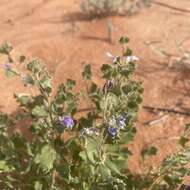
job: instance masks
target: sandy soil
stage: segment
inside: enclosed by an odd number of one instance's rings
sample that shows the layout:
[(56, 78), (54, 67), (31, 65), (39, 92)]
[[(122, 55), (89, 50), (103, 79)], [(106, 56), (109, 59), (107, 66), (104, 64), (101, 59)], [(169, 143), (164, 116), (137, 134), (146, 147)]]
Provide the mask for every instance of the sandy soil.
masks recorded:
[[(0, 42), (5, 41), (10, 41), (14, 46), (16, 51), (25, 53), (30, 56), (36, 56), (44, 59), (50, 72), (54, 75), (54, 85), (56, 86), (67, 78), (76, 79), (79, 84), (78, 88), (80, 88), (81, 82), (80, 72), (84, 61), (90, 62), (94, 70), (94, 80), (100, 84), (100, 76), (99, 69), (102, 64), (108, 61), (105, 55), (107, 51), (117, 54), (121, 51), (117, 41), (123, 34), (129, 36), (131, 40), (130, 44), (135, 54), (140, 57), (140, 62), (136, 73), (136, 77), (143, 82), (145, 90), (144, 97), (144, 105), (181, 109), (189, 107), (189, 98), (181, 80), (174, 81), (178, 73), (172, 72), (168, 69), (168, 63), (166, 57), (157, 50), (160, 48), (175, 56), (180, 56), (179, 48), (175, 45), (186, 39), (182, 47), (187, 50), (190, 48), (190, 14), (155, 4), (150, 8), (142, 10), (136, 14), (129, 17), (112, 17), (95, 20), (88, 20), (80, 11), (80, 0), (32, 0), (28, 1), (18, 0), (0, 0)], [(133, 160), (129, 162), (130, 166), (134, 171), (139, 172), (145, 169), (143, 162), (138, 156), (143, 147), (153, 144), (160, 148), (158, 156), (145, 161), (154, 166), (158, 164), (165, 156), (175, 150), (176, 146), (176, 139), (180, 134), (184, 124), (189, 121), (188, 117), (164, 113), (155, 114), (151, 114), (141, 108), (137, 125), (139, 130), (135, 142), (132, 146), (134, 154)], [(10, 113), (16, 110), (17, 106), (13, 99), (13, 92), (23, 92), (27, 90), (18, 82), (14, 80), (5, 80), (2, 68), (0, 71), (0, 109)], [(184, 0), (158, 0), (160, 2), (185, 9), (190, 8), (190, 1)], [(158, 119), (166, 114), (169, 115), (164, 122), (150, 126), (142, 124), (153, 119)], [(112, 45), (108, 41), (108, 30), (107, 25), (108, 21), (112, 21), (114, 28)], [(146, 44), (152, 41), (159, 41), (152, 46)]]

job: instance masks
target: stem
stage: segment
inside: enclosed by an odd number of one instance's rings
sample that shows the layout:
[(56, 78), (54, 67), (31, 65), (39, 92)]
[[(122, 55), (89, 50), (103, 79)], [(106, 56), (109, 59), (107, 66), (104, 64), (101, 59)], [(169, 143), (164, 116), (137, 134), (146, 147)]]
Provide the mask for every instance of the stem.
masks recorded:
[(55, 182), (56, 174), (56, 170), (54, 169), (52, 173), (52, 178), (51, 185), (51, 189), (53, 189)]

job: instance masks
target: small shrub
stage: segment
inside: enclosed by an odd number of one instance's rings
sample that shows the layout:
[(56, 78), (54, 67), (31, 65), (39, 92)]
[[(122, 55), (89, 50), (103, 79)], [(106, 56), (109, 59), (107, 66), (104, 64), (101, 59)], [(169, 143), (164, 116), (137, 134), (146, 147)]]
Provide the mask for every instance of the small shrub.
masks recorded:
[(124, 14), (129, 15), (127, 14), (132, 14), (136, 12), (145, 7), (149, 7), (151, 4), (152, 0), (83, 0), (81, 4), (81, 7), (82, 11), (93, 17), (98, 17), (111, 15)]
[[(91, 79), (92, 73), (90, 65), (86, 65), (82, 74), (83, 78), (88, 81), (88, 92), (84, 93), (81, 88), (81, 93), (73, 93), (76, 82), (70, 79), (64, 84), (60, 84), (55, 95), (52, 94), (51, 77), (45, 67), (39, 59), (28, 59), (24, 56), (20, 56), (16, 61), (11, 55), (12, 46), (6, 43), (0, 49), (0, 53), (7, 55), (7, 61), (3, 66), (8, 77), (16, 77), (23, 82), (24, 85), (35, 89), (36, 93), (32, 94), (21, 93), (13, 95), (22, 110), (16, 117), (5, 113), (0, 113), (0, 188), (4, 190), (93, 190), (141, 190), (145, 189), (154, 190), (172, 190), (179, 187), (182, 183), (183, 177), (190, 174), (187, 164), (190, 160), (190, 151), (187, 145), (190, 126), (187, 125), (183, 135), (180, 140), (181, 147), (178, 152), (170, 156), (164, 160), (161, 166), (157, 169), (145, 174), (133, 174), (128, 167), (127, 162), (132, 153), (126, 146), (132, 142), (137, 130), (133, 125), (135, 121), (142, 98), (143, 89), (141, 83), (132, 79), (132, 75), (135, 69), (135, 61), (139, 61), (137, 57), (132, 55), (132, 51), (128, 47), (129, 39), (123, 37), (119, 40), (123, 47), (123, 52), (121, 56), (114, 56), (109, 53), (107, 53), (113, 63), (101, 65), (102, 76), (105, 81), (103, 88), (94, 83)], [(14, 126), (26, 119), (29, 121), (29, 129), (33, 137), (29, 139), (14, 130)], [(90, 99), (94, 107), (85, 115), (80, 118), (77, 114), (80, 109), (79, 103), (81, 98)], [(158, 150), (152, 146), (142, 152), (143, 157), (155, 155)], [(22, 67), (22, 72), (17, 69)]]
[[(86, 65), (82, 74), (83, 78), (88, 81), (89, 85), (87, 94), (82, 96), (78, 93), (71, 92), (76, 82), (70, 79), (64, 84), (60, 84), (54, 97), (52, 95), (51, 77), (45, 67), (40, 60), (36, 59), (30, 60), (23, 56), (16, 60), (12, 59), (10, 44), (4, 44), (0, 50), (2, 54), (7, 55), (7, 61), (4, 65), (5, 72), (8, 77), (17, 77), (22, 80), (25, 86), (34, 87), (38, 91), (37, 95), (22, 93), (14, 96), (23, 111), (19, 116), (21, 120), (27, 117), (31, 124), (30, 131), (34, 136), (31, 141), (16, 132), (9, 134), (7, 133), (16, 125), (17, 120), (10, 115), (1, 114), (0, 123), (0, 138), (1, 142), (0, 157), (0, 171), (3, 177), (0, 177), (0, 186), (5, 189), (33, 189), (37, 190), (44, 189), (65, 189), (72, 190), (85, 189), (126, 189), (125, 177), (123, 173), (125, 170), (125, 164), (130, 153), (130, 151), (122, 146), (132, 140), (135, 134), (136, 130), (133, 126), (139, 106), (142, 101), (141, 95), (143, 90), (140, 83), (130, 78), (135, 69), (134, 58), (128, 48), (122, 56), (111, 56), (112, 64), (108, 65), (104, 64), (101, 69), (105, 84), (103, 89), (91, 81), (92, 73), (90, 65)], [(79, 108), (78, 103), (82, 97), (89, 98), (94, 105), (94, 109), (88, 112), (86, 116), (79, 118), (75, 117)], [(122, 37), (121, 42), (124, 47), (128, 39)], [(68, 138), (64, 139), (63, 134), (68, 133)], [(21, 66), (24, 73), (18, 70)]]
[(81, 5), (82, 10), (86, 13), (93, 16), (97, 16), (113, 14), (118, 13), (124, 4), (125, 4), (126, 0), (84, 0)]

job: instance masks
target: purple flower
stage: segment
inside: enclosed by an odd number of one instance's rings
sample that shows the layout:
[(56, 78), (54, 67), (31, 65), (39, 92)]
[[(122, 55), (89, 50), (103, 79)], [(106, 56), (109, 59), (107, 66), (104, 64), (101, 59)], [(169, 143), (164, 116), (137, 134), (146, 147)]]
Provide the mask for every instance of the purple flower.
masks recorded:
[(105, 94), (107, 94), (108, 90), (112, 89), (114, 85), (114, 81), (113, 80), (110, 80), (106, 81), (105, 85), (104, 83), (103, 92)]
[(107, 57), (109, 57), (112, 61), (112, 63), (116, 63), (119, 59), (119, 56), (115, 56), (108, 52), (106, 53)]
[(109, 80), (105, 83), (107, 83), (107, 88), (110, 89), (114, 86), (114, 81), (113, 80)]
[(190, 190), (190, 185), (186, 185), (185, 190)]
[(125, 124), (126, 118), (122, 115), (120, 115), (117, 119), (117, 123), (119, 128), (121, 129), (125, 129), (123, 128), (127, 125)]
[(72, 129), (74, 125), (74, 123), (73, 119), (69, 116), (62, 116), (64, 117), (59, 117), (59, 123), (68, 129)]
[(5, 63), (3, 66), (4, 69), (7, 70), (11, 70), (11, 68), (12, 68), (10, 63)]
[(118, 133), (118, 129), (115, 127), (109, 127), (108, 129), (108, 133), (114, 138), (117, 134)]

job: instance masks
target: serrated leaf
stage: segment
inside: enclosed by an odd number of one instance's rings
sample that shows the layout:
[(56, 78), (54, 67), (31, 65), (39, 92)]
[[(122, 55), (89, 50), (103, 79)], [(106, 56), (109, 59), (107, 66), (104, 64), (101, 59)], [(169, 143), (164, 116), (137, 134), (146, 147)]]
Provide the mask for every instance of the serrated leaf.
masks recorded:
[(142, 150), (141, 154), (143, 158), (146, 156), (152, 156), (157, 154), (157, 148), (153, 146), (151, 146)]
[(90, 64), (89, 64), (85, 66), (83, 71), (82, 74), (83, 78), (86, 80), (90, 80), (92, 75), (91, 68)]
[(131, 49), (127, 48), (124, 54), (124, 56), (131, 56), (133, 52), (132, 51)]
[(33, 59), (30, 61), (29, 62), (27, 65), (27, 68), (28, 70), (34, 72), (32, 73), (36, 73), (41, 71), (45, 68), (44, 67), (39, 59)]
[(129, 43), (129, 38), (127, 37), (121, 37), (119, 41), (121, 44), (125, 44)]
[(32, 115), (39, 117), (44, 117), (48, 116), (48, 112), (45, 110), (43, 106), (36, 106), (32, 109), (32, 113), (31, 111)]
[(103, 165), (99, 167), (99, 171), (101, 175), (102, 178), (105, 179), (111, 176), (111, 172), (109, 168)]
[(95, 165), (97, 161), (96, 162), (96, 158), (97, 152), (95, 151), (88, 152), (87, 150), (86, 154), (87, 153), (88, 160), (94, 165)]
[(44, 145), (41, 149), (40, 153), (37, 154), (34, 160), (34, 161), (36, 164), (40, 164), (39, 165), (44, 171), (49, 172), (53, 167), (54, 162), (56, 158), (56, 153), (54, 149), (49, 145)]
[(43, 87), (44, 88), (46, 92), (51, 93), (52, 89), (51, 82), (51, 78), (49, 77), (44, 77), (40, 82)]
[(87, 144), (86, 148), (87, 152), (96, 151), (100, 150), (99, 149), (98, 139), (97, 141), (97, 139), (92, 137), (88, 137), (87, 140)]
[(189, 139), (183, 136), (181, 136), (179, 142), (179, 144), (183, 147), (185, 147), (186, 143), (190, 140)]
[(5, 172), (9, 172), (13, 170), (13, 167), (9, 166), (6, 161), (2, 160), (0, 160), (0, 173)]
[(18, 75), (17, 71), (16, 71), (12, 69), (6, 69), (5, 71), (5, 75), (9, 78), (11, 78), (15, 76), (19, 76)]
[(108, 158), (105, 162), (105, 164), (111, 171), (120, 175), (120, 173), (121, 175), (120, 170), (114, 162), (109, 159)]
[(83, 161), (87, 162), (88, 160), (87, 156), (85, 151), (81, 151), (79, 154), (79, 155)]
[(69, 183), (71, 178), (71, 173), (70, 175), (71, 171), (70, 167), (68, 163), (65, 164), (60, 166), (57, 168), (57, 170), (58, 172), (61, 177), (65, 179), (63, 180), (66, 180), (67, 183)]
[(184, 131), (186, 132), (190, 130), (190, 124), (186, 124), (185, 126), (185, 130)]
[(67, 79), (66, 85), (65, 85), (67, 90), (72, 90), (73, 88), (76, 84), (77, 83), (73, 80), (69, 79)]
[(11, 52), (13, 48), (11, 44), (8, 42), (3, 43), (0, 47), (0, 53), (3, 54), (7, 54), (7, 55)]
[(25, 85), (30, 84), (30, 85), (34, 85), (35, 83), (35, 82), (32, 76), (28, 74), (24, 76), (23, 75), (22, 79)]
[(101, 70), (103, 74), (103, 78), (110, 79), (112, 75), (112, 73), (113, 71), (111, 66), (107, 64), (103, 64), (101, 68)]
[(34, 185), (34, 189), (37, 190), (42, 190), (43, 186), (39, 181), (36, 181)]
[(21, 105), (22, 106), (27, 106), (30, 102), (31, 104), (32, 99), (31, 101), (31, 98), (29, 94), (23, 94), (25, 93), (21, 94), (15, 94), (15, 97), (17, 100)]

